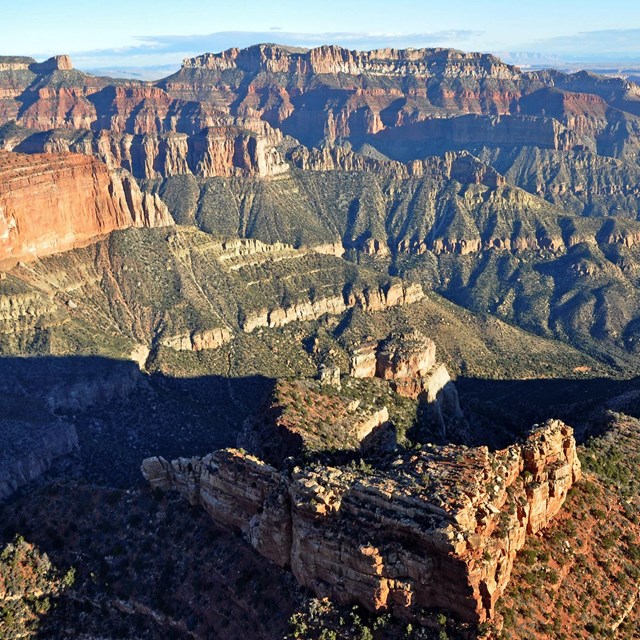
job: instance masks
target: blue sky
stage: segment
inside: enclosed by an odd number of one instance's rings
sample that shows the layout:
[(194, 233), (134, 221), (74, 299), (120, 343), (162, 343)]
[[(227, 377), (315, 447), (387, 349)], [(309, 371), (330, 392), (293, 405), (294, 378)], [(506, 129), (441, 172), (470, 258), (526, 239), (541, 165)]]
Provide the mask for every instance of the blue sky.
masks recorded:
[(70, 53), (80, 68), (127, 66), (179, 65), (183, 57), (266, 41), (313, 46), (323, 43), (337, 43), (351, 48), (445, 46), (468, 50), (490, 51), (500, 54), (508, 52), (537, 52), (548, 58), (640, 60), (640, 3), (635, 0), (520, 0), (438, 0), (371, 0), (364, 2), (325, 0), (226, 0), (221, 2), (208, 0), (111, 0), (107, 3), (65, 0), (22, 0), (3, 5), (0, 20), (0, 53), (29, 55), (42, 59), (55, 53)]

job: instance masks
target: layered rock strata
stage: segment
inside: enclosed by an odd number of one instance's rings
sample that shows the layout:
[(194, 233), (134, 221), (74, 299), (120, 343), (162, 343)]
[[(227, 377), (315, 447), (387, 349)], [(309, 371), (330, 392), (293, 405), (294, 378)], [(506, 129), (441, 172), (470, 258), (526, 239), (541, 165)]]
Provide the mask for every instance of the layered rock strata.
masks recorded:
[(524, 544), (526, 536), (542, 530), (559, 511), (572, 484), (581, 476), (572, 429), (557, 420), (536, 429), (524, 442), (492, 454), (486, 447), (427, 447), (400, 455), (372, 470), (324, 466), (281, 472), (259, 459), (236, 450), (221, 450), (205, 457), (170, 461), (157, 457), (144, 460), (141, 470), (153, 488), (176, 489), (193, 503), (202, 505), (216, 522), (237, 530), (263, 555), (282, 566), (290, 567), (299, 582), (321, 596), (329, 596), (343, 603), (359, 603), (372, 611), (385, 611), (407, 618), (422, 608), (445, 608), (464, 621), (478, 623), (495, 617), (495, 605), (507, 585), (516, 553)]
[(382, 379), (387, 380), (417, 376), (421, 377), (428, 373), (436, 363), (436, 347), (434, 342), (416, 331), (410, 334), (399, 334), (390, 337), (380, 343), (376, 353), (376, 376)]
[(587, 74), (526, 73), (490, 55), (442, 49), (352, 51), (331, 45), (306, 50), (265, 44), (187, 59), (179, 72), (154, 84), (94, 77), (73, 69), (69, 56), (58, 56), (39, 64), (28, 58), (0, 57), (0, 124), (15, 123), (13, 134), (3, 141), (6, 148), (34, 151), (69, 150), (96, 155), (112, 165), (128, 169), (139, 179), (191, 174), (202, 176), (276, 176), (288, 170), (280, 145), (291, 135), (309, 148), (325, 146), (321, 151), (302, 152), (302, 165), (332, 162), (345, 170), (379, 169), (385, 160), (344, 153), (332, 147), (346, 140), (372, 146), (378, 154), (406, 162), (449, 150), (481, 147), (504, 148), (527, 145), (550, 150), (584, 149), (618, 157), (637, 155), (639, 87), (618, 79), (605, 79)]
[(0, 260), (27, 260), (85, 245), (112, 231), (129, 227), (149, 227), (171, 225), (173, 221), (166, 207), (158, 196), (142, 193), (134, 179), (128, 174), (109, 170), (97, 160), (84, 156), (64, 154), (30, 155), (0, 152)]
[[(196, 175), (202, 177), (230, 177), (234, 176), (255, 177), (271, 177), (286, 173), (290, 168), (275, 145), (281, 138), (278, 132), (272, 131), (266, 136), (232, 124), (208, 127), (193, 134), (178, 132), (134, 134), (107, 130), (97, 132), (83, 131), (75, 135), (55, 133), (45, 137), (37, 135), (24, 138), (19, 136), (5, 140), (5, 149), (33, 153), (43, 152), (52, 153), (70, 152), (94, 156), (101, 160), (110, 168), (122, 168), (132, 173), (136, 178), (151, 179), (181, 175)], [(269, 126), (265, 124), (255, 128), (260, 129)]]
[(401, 49), (385, 48), (365, 52), (351, 51), (335, 45), (322, 46), (312, 49), (305, 49), (273, 45), (257, 45), (246, 49), (232, 48), (219, 54), (208, 54), (183, 60), (183, 68), (222, 70), (237, 68), (245, 71), (302, 74), (331, 74), (401, 76), (432, 77), (436, 75), (457, 75), (473, 77), (492, 76), (515, 80), (519, 73), (516, 68), (506, 65), (493, 56), (476, 53), (468, 53), (447, 49)]
[(347, 286), (342, 294), (316, 300), (302, 301), (287, 307), (281, 307), (271, 310), (263, 309), (246, 317), (242, 325), (244, 332), (251, 332), (260, 327), (280, 327), (295, 321), (305, 321), (317, 319), (326, 314), (333, 315), (340, 315), (350, 308), (358, 307), (366, 311), (380, 311), (390, 307), (404, 305), (419, 301), (424, 295), (421, 285), (417, 283), (405, 284), (395, 282), (386, 287), (376, 289), (368, 288), (361, 290), (354, 290)]
[(233, 339), (233, 334), (227, 327), (219, 327), (215, 328), (165, 337), (159, 342), (164, 346), (179, 351), (199, 351), (216, 349)]

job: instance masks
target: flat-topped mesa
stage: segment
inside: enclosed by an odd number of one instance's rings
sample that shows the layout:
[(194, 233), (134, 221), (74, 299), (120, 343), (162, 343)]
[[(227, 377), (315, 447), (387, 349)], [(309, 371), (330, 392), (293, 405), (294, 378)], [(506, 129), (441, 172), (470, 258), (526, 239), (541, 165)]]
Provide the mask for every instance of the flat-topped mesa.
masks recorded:
[(129, 227), (169, 226), (173, 221), (166, 207), (158, 196), (142, 193), (134, 179), (127, 172), (111, 171), (96, 159), (87, 156), (70, 154), (38, 154), (30, 155), (0, 151), (0, 261), (28, 260), (85, 245), (112, 231)]
[(389, 48), (366, 51), (356, 51), (333, 45), (326, 45), (311, 49), (299, 49), (270, 44), (262, 44), (243, 49), (234, 48), (215, 54), (209, 53), (184, 60), (183, 69), (207, 69), (219, 71), (236, 68), (249, 72), (267, 71), (273, 73), (321, 74), (378, 75), (426, 77), (433, 76), (514, 79), (521, 77), (520, 69), (503, 63), (493, 55), (480, 53), (467, 53), (456, 50), (439, 48), (411, 49), (397, 49)]
[(34, 58), (23, 56), (0, 56), (0, 71), (15, 71), (28, 70), (32, 65), (36, 64), (36, 60)]
[(235, 450), (220, 450), (201, 459), (180, 459), (170, 462), (158, 457), (144, 460), (141, 472), (154, 488), (177, 490), (195, 504), (201, 504), (217, 523), (239, 530), (260, 553), (280, 565), (290, 567), (298, 581), (322, 597), (329, 596), (341, 603), (359, 603), (368, 609), (409, 619), (422, 608), (444, 608), (466, 622), (477, 623), (494, 618), (496, 604), (508, 583), (516, 553), (524, 545), (526, 536), (542, 530), (559, 511), (572, 484), (581, 476), (572, 429), (558, 421), (549, 421), (521, 443), (491, 454), (486, 447), (431, 446), (392, 457), (375, 469), (321, 466), (285, 473), (246, 453)]
[[(238, 445), (278, 467), (287, 458), (328, 451), (356, 451), (367, 448), (389, 426), (389, 412), (386, 406), (370, 401), (364, 401), (339, 393), (340, 378), (338, 369), (336, 385), (328, 384), (326, 379), (319, 380), (278, 380), (273, 391), (261, 409), (246, 421), (238, 438)], [(327, 386), (334, 387), (328, 391)]]

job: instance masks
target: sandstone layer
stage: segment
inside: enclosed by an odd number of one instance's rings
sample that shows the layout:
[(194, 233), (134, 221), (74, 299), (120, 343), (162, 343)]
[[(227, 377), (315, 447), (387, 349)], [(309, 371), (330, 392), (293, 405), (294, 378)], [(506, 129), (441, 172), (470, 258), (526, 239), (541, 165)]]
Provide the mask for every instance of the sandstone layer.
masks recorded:
[(164, 346), (179, 351), (197, 351), (216, 349), (228, 342), (234, 337), (231, 331), (225, 327), (209, 329), (194, 332), (180, 334), (163, 338), (160, 343)]
[(139, 179), (191, 174), (202, 176), (277, 176), (289, 170), (283, 156), (293, 137), (310, 150), (316, 167), (321, 156), (350, 170), (380, 164), (380, 158), (343, 154), (334, 147), (349, 139), (358, 148), (369, 144), (379, 156), (407, 162), (450, 150), (531, 146), (554, 151), (581, 150), (617, 157), (636, 157), (640, 129), (637, 120), (640, 91), (631, 83), (584, 74), (564, 74), (556, 72), (525, 72), (490, 55), (437, 48), (409, 50), (385, 49), (361, 52), (328, 45), (308, 50), (264, 44), (186, 59), (180, 71), (154, 84), (94, 77), (75, 70), (68, 56), (58, 56), (39, 64), (29, 58), (0, 58), (0, 124), (16, 123), (1, 135), (4, 148), (32, 151), (70, 150), (95, 155), (112, 165), (126, 168)]
[(85, 245), (99, 237), (112, 231), (129, 227), (149, 227), (171, 225), (173, 221), (166, 207), (157, 196), (142, 193), (133, 178), (125, 173), (110, 171), (100, 162), (90, 157), (66, 154), (29, 155), (0, 152), (0, 261), (27, 260)]
[(389, 382), (394, 391), (404, 397), (417, 399), (428, 409), (430, 416), (437, 424), (436, 436), (442, 439), (446, 436), (448, 423), (464, 418), (459, 404), (458, 393), (445, 365), (437, 362), (435, 342), (414, 330), (411, 334), (393, 334), (381, 342), (367, 341), (357, 346), (352, 353), (350, 365), (350, 375), (357, 378), (370, 378), (377, 377)]
[(408, 618), (421, 607), (447, 609), (465, 621), (478, 623), (494, 617), (496, 603), (508, 583), (516, 552), (524, 545), (525, 537), (544, 529), (560, 509), (571, 486), (581, 475), (571, 428), (554, 420), (537, 429), (522, 443), (491, 454), (486, 448), (428, 447), (389, 459), (371, 471), (348, 467), (317, 466), (283, 473), (257, 458), (236, 450), (221, 450), (205, 457), (168, 461), (158, 457), (144, 460), (142, 472), (153, 488), (176, 489), (193, 504), (201, 504), (216, 522), (238, 530), (262, 554), (281, 566), (289, 566), (300, 583), (322, 596), (330, 596), (343, 603), (357, 602), (373, 611), (387, 611)]

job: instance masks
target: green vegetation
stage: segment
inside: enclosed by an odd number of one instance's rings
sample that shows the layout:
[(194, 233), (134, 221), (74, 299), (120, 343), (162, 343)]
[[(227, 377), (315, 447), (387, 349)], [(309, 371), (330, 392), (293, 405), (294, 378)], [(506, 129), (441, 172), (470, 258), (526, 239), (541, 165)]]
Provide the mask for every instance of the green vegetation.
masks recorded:
[[(78, 431), (80, 448), (60, 475), (79, 475), (84, 484), (42, 486), (0, 510), (5, 546), (0, 558), (0, 638), (35, 633), (40, 617), (73, 627), (67, 634), (187, 638), (285, 634), (290, 615), (290, 638), (352, 639), (455, 638), (464, 633), (443, 612), (422, 612), (416, 620), (399, 622), (314, 599), (305, 601), (286, 574), (256, 566), (246, 548), (164, 497), (137, 490), (140, 458), (159, 452), (167, 457), (202, 453), (234, 442), (243, 422), (272, 394), (276, 379), (285, 379), (272, 396), (289, 428), (305, 434), (308, 456), (347, 450), (361, 476), (377, 474), (375, 462), (360, 459), (350, 425), (353, 418), (386, 405), (402, 445), (409, 446), (419, 407), (377, 380), (346, 380), (340, 392), (310, 382), (321, 364), (338, 365), (346, 374), (353, 349), (364, 340), (382, 340), (395, 331), (416, 329), (434, 339), (465, 400), (470, 430), (454, 437), (504, 445), (541, 418), (560, 416), (591, 437), (579, 453), (587, 478), (572, 491), (565, 515), (523, 549), (504, 607), (504, 637), (607, 637), (616, 623), (623, 638), (637, 629), (637, 614), (623, 614), (640, 576), (638, 406), (627, 405), (593, 421), (592, 411), (638, 383), (624, 380), (640, 373), (640, 212), (637, 109), (624, 82), (553, 74), (553, 90), (542, 89), (546, 75), (518, 77), (494, 58), (481, 58), (482, 73), (456, 77), (456, 52), (434, 52), (428, 79), (397, 74), (290, 74), (266, 70), (186, 68), (158, 85), (179, 98), (168, 110), (171, 125), (156, 113), (159, 129), (199, 127), (213, 104), (220, 113), (266, 109), (262, 117), (271, 122), (292, 108), (280, 130), (318, 148), (312, 152), (286, 137), (276, 150), (296, 165), (275, 180), (241, 176), (209, 178), (187, 175), (144, 181), (142, 187), (163, 197), (178, 224), (175, 228), (118, 231), (92, 246), (17, 266), (0, 279), (0, 331), (2, 422), (1, 462), (40, 448), (66, 429)], [(42, 117), (48, 107), (77, 100), (64, 116), (68, 122), (96, 108), (99, 127), (33, 132), (11, 121), (0, 126), (0, 147), (88, 150), (97, 146), (94, 130), (120, 118), (123, 102), (136, 165), (146, 141), (139, 116), (153, 121), (154, 96), (134, 106), (117, 99), (111, 81), (42, 66), (3, 72), (8, 96), (25, 92), (5, 105), (8, 117)], [(308, 313), (308, 320), (267, 328), (267, 321), (333, 297), (384, 289), (396, 278), (421, 283), (427, 295), (421, 302), (372, 314), (356, 307), (343, 314)], [(334, 152), (368, 170), (301, 171), (303, 159)], [(197, 335), (223, 327), (231, 338), (216, 349), (191, 350)], [(352, 136), (336, 149), (324, 136), (343, 119)], [(499, 97), (519, 95), (516, 115), (495, 118)], [(504, 536), (518, 507), (510, 498), (496, 532)], [(230, 123), (230, 132), (256, 140), (255, 122)], [(331, 242), (346, 248), (345, 259), (308, 250)], [(373, 111), (386, 129), (368, 135)], [(125, 364), (135, 349), (145, 373)], [(32, 64), (31, 58), (1, 57), (0, 62)], [(595, 92), (585, 105), (575, 89)], [(238, 237), (287, 246), (239, 243)], [(407, 122), (396, 139), (390, 123)], [(189, 140), (190, 155), (207, 132)], [(506, 71), (506, 78), (490, 77), (493, 67)], [(577, 103), (564, 105), (564, 87)], [(480, 114), (467, 101), (478, 94)], [(389, 160), (418, 160), (411, 168)], [(75, 402), (56, 403), (60, 393)]]
[[(154, 496), (149, 490), (122, 491), (61, 480), (31, 490), (29, 500), (0, 505), (0, 535), (13, 541), (0, 546), (0, 636), (2, 640), (81, 637), (132, 638), (139, 640), (187, 640), (198, 637), (233, 637), (275, 634), (282, 638), (287, 630), (287, 621), (302, 594), (289, 574), (269, 564), (256, 565), (254, 551), (235, 536), (216, 527), (204, 512), (199, 513), (174, 496)], [(210, 615), (212, 602), (216, 602), (215, 615)], [(23, 532), (24, 538), (13, 535), (16, 530)]]
[(534, 637), (541, 631), (566, 640), (583, 638), (585, 631), (595, 638), (632, 637), (638, 622), (637, 615), (629, 606), (634, 600), (640, 574), (640, 528), (637, 515), (640, 499), (636, 484), (640, 438), (640, 421), (620, 413), (608, 413), (607, 428), (601, 436), (593, 438), (579, 450), (585, 476), (570, 492), (560, 517), (538, 538), (530, 538), (518, 556), (511, 581), (497, 608), (504, 619), (504, 628), (499, 638), (504, 640)]
[(75, 580), (75, 568), (71, 568), (64, 574), (53, 566), (48, 556), (34, 545), (29, 543), (21, 535), (16, 535), (10, 543), (6, 544), (0, 553), (0, 640), (11, 640), (18, 637), (35, 637), (39, 627), (41, 618), (47, 614), (55, 604), (56, 598), (64, 591), (73, 587)]
[(327, 599), (321, 600), (312, 597), (306, 602), (304, 607), (294, 613), (289, 620), (289, 632), (285, 640), (461, 640), (473, 631), (467, 626), (458, 624), (443, 613), (423, 611), (420, 616), (420, 620), (409, 623), (394, 618), (388, 613), (373, 614), (358, 606), (348, 607), (339, 607)]

